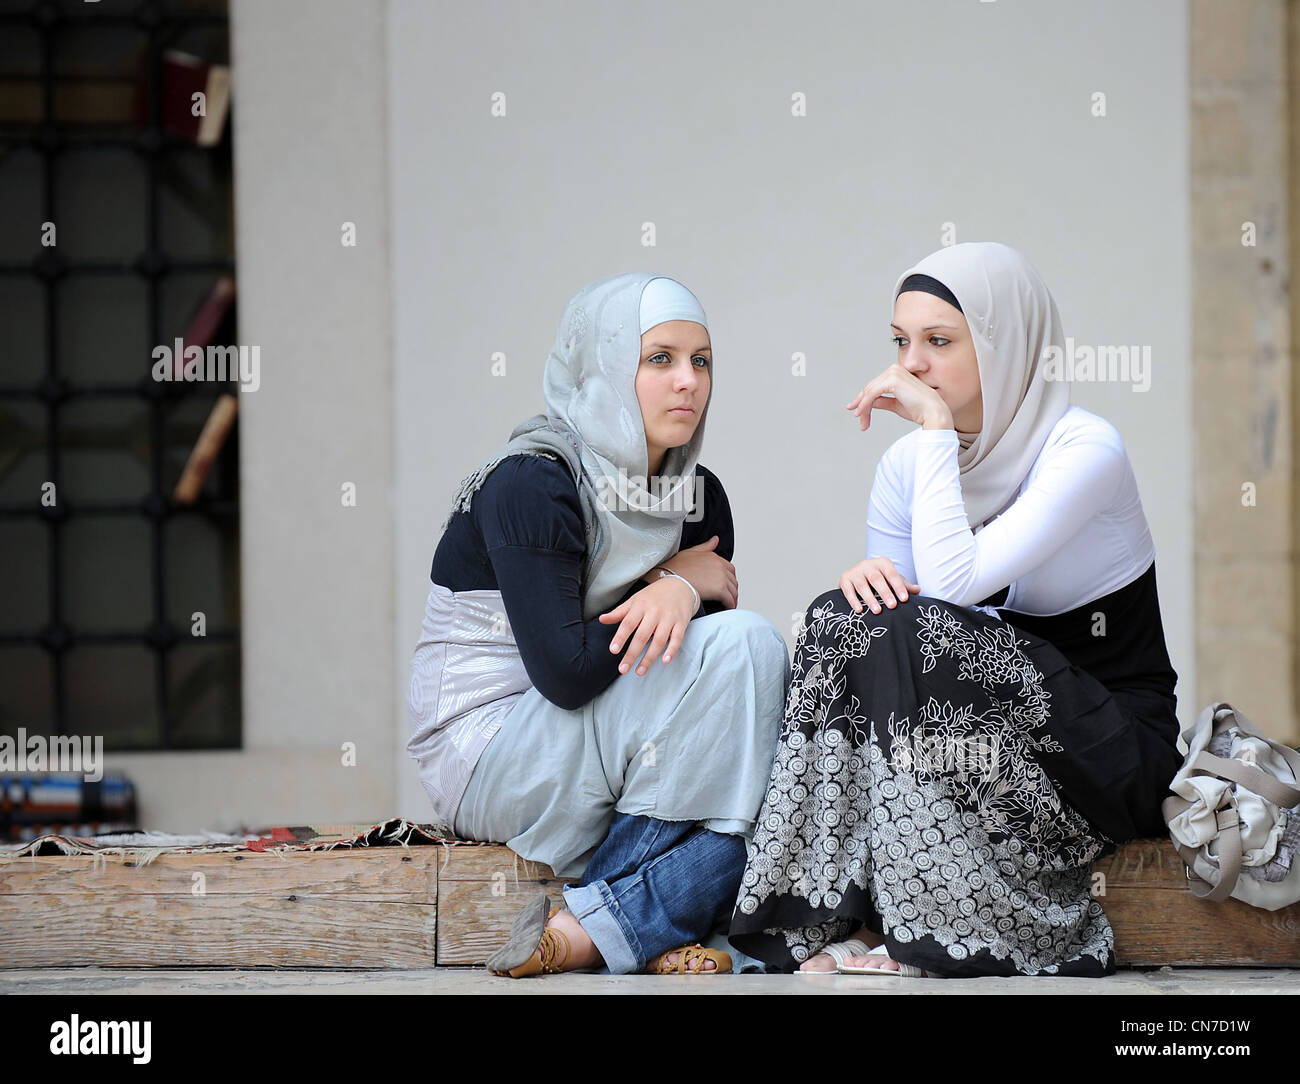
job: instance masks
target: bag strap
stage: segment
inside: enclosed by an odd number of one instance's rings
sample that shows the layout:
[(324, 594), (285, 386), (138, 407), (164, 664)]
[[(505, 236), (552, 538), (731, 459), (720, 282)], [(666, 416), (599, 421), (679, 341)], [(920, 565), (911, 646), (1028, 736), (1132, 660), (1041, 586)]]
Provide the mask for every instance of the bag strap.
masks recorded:
[[(1230, 798), (1230, 804), (1215, 810), (1219, 846), (1217, 875), (1213, 881), (1206, 881), (1193, 872), (1198, 852), (1174, 839), (1172, 841), (1185, 866), (1189, 889), (1199, 898), (1220, 902), (1229, 898), (1240, 876), (1242, 851), (1240, 833), (1240, 817), (1234, 801)], [(1193, 804), (1189, 801), (1178, 796), (1170, 796), (1161, 804), (1167, 823)]]
[(1201, 750), (1192, 763), (1191, 775), (1213, 775), (1240, 784), (1273, 804), (1285, 809), (1300, 806), (1300, 789), (1285, 783), (1258, 767), (1233, 758), (1224, 758)]
[[(1214, 714), (1212, 736), (1227, 730), (1235, 722), (1239, 731), (1263, 741), (1274, 751), (1281, 755), (1291, 769), (1297, 785), (1289, 785), (1256, 767), (1234, 759), (1216, 757), (1204, 749), (1193, 766), (1195, 770), (1201, 756), (1210, 758), (1209, 769), (1227, 779), (1239, 783), (1282, 808), (1294, 808), (1300, 804), (1300, 751), (1263, 734), (1244, 713), (1226, 702), (1219, 702), (1212, 706)], [(1219, 770), (1224, 763), (1236, 766), (1231, 770), (1238, 770), (1249, 775), (1251, 779), (1243, 779), (1236, 775), (1230, 775)]]

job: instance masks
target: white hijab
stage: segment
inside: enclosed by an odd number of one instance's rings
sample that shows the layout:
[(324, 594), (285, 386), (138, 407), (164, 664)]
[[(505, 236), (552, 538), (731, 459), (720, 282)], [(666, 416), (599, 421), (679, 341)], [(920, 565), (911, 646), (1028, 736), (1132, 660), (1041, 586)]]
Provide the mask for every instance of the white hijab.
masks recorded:
[(1044, 379), (1044, 351), (1053, 344), (1064, 351), (1065, 341), (1056, 304), (1038, 272), (1016, 249), (996, 242), (969, 242), (945, 247), (924, 258), (897, 278), (893, 299), (908, 276), (923, 273), (943, 283), (956, 297), (967, 320), (975, 346), (982, 397), (982, 424), (979, 434), (960, 436), (958, 459), (964, 506), (972, 530), (1002, 512), (1012, 503), (1052, 429), (1071, 404), (1069, 381)]
[(578, 485), (587, 541), (583, 581), (583, 608), (585, 621), (611, 608), (634, 581), (678, 551), (685, 517), (693, 509), (696, 465), (700, 454), (712, 388), (689, 444), (667, 450), (657, 479), (668, 484), (649, 486), (646, 435), (635, 387), (644, 330), (670, 319), (694, 320), (707, 328), (702, 307), (691, 292), (674, 280), (646, 273), (629, 273), (598, 280), (581, 288), (568, 302), (543, 374), (546, 413), (532, 416), (514, 429), (509, 442), (462, 482), (443, 528), (458, 509), (469, 510), (474, 493), (503, 458), (519, 454), (540, 455), (565, 462)]

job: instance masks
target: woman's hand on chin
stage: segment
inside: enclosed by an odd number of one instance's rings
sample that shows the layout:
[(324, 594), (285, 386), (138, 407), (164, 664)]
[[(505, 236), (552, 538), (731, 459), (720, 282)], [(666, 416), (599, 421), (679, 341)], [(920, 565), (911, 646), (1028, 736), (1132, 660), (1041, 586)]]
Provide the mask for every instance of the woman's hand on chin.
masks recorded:
[(702, 600), (718, 601), (728, 608), (735, 608), (738, 604), (738, 584), (734, 564), (715, 552), (720, 537), (715, 535), (706, 542), (681, 550), (671, 558), (662, 562), (662, 566), (683, 577), (696, 588)]
[(696, 609), (695, 595), (690, 585), (675, 577), (665, 577), (642, 589), (612, 610), (600, 615), (598, 619), (603, 624), (620, 623), (610, 646), (611, 652), (617, 653), (624, 644), (628, 644), (627, 651), (619, 667), (620, 673), (627, 673), (649, 643), (644, 660), (635, 671), (639, 675), (644, 674), (663, 651), (662, 662), (669, 662), (677, 650)]
[(894, 363), (867, 384), (857, 396), (845, 406), (860, 419), (860, 432), (869, 428), (872, 409), (887, 409), (910, 421), (928, 428), (953, 428), (952, 415), (946, 403), (935, 389), (912, 373), (900, 363)]
[(887, 556), (866, 559), (849, 569), (840, 578), (838, 585), (855, 612), (862, 613), (862, 600), (866, 600), (873, 613), (881, 613), (881, 603), (876, 599), (877, 594), (891, 609), (910, 598), (912, 593), (921, 593), (920, 584), (909, 584)]

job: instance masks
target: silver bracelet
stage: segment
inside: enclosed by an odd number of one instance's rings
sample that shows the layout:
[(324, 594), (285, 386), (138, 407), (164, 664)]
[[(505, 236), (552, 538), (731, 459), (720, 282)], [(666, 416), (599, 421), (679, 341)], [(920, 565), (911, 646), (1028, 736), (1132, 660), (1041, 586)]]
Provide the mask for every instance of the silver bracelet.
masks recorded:
[(685, 582), (692, 591), (695, 602), (695, 608), (692, 613), (698, 612), (701, 604), (700, 596), (692, 584), (684, 577), (674, 571), (663, 566), (656, 566), (659, 571), (661, 579), (666, 576), (673, 576)]

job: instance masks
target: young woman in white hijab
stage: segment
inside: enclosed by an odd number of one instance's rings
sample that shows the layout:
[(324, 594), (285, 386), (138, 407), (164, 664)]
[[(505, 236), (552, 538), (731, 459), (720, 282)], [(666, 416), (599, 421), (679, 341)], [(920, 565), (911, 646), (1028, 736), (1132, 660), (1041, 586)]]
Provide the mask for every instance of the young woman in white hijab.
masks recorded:
[(461, 484), (434, 558), (423, 632), (411, 662), (409, 751), (436, 813), (460, 838), (503, 842), (523, 858), (546, 864), (565, 880), (563, 909), (540, 895), (522, 908), (506, 943), (487, 960), (490, 970), (515, 977), (577, 968), (705, 974), (730, 970), (729, 954), (699, 946), (712, 931), (725, 932), (775, 747), (790, 666), (784, 638), (766, 619), (737, 607), (731, 515), (721, 483), (698, 462), (713, 385), (712, 347), (703, 310), (690, 290), (667, 277), (632, 273), (601, 279), (580, 289), (567, 306), (543, 374), (547, 410), (516, 427), (510, 441)]
[(1069, 402), (1069, 386), (1048, 366), (1065, 343), (1055, 303), (1039, 275), (1020, 253), (1002, 244), (972, 243), (943, 248), (907, 271), (895, 285), (891, 331), (899, 357), (847, 405), (866, 429), (878, 409), (920, 426), (891, 445), (876, 468), (867, 517), (867, 556), (810, 605), (798, 643), (783, 732), (732, 922), (730, 943), (778, 970), (870, 972), (903, 976), (1104, 975), (1114, 972), (1113, 933), (1090, 884), (1090, 863), (1133, 837), (1166, 835), (1160, 804), (1179, 765), (1174, 672), (1165, 645), (1155, 578), (1155, 552), (1123, 441), (1109, 422)]

